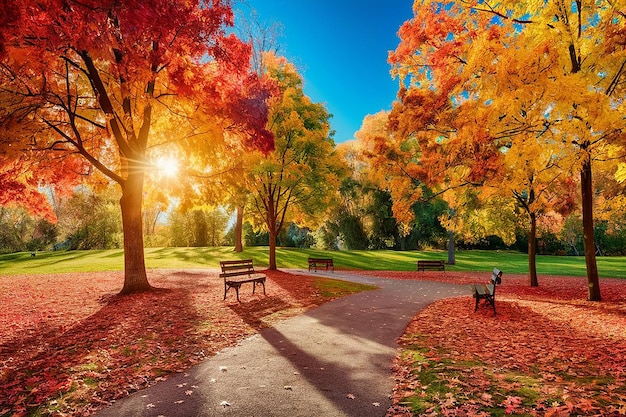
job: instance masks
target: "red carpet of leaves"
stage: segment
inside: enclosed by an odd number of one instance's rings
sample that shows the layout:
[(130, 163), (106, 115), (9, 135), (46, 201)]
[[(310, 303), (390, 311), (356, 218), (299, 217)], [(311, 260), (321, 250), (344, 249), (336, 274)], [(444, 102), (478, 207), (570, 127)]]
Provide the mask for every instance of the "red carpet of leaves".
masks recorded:
[[(122, 297), (116, 295), (122, 283), (122, 273), (91, 273), (3, 277), (0, 281), (0, 416), (16, 416), (37, 412), (41, 415), (86, 416), (110, 401), (161, 380), (165, 374), (183, 370), (227, 346), (235, 344), (262, 328), (328, 301), (319, 295), (312, 279), (279, 272), (268, 274), (268, 297), (250, 294), (251, 285), (242, 287), (240, 305), (231, 292), (223, 303), (223, 283), (213, 271), (150, 271), (150, 283), (162, 289), (153, 293)], [(503, 413), (550, 416), (626, 414), (626, 281), (601, 280), (603, 303), (587, 302), (585, 278), (540, 277), (540, 288), (529, 288), (527, 278), (505, 275), (497, 295), (497, 317), (487, 307), (473, 313), (473, 299), (469, 296), (439, 301), (417, 315), (400, 341), (403, 346), (425, 345), (429, 363), (446, 362), (465, 364), (460, 377), (445, 379), (447, 386), (461, 393), (442, 397), (425, 415), (488, 416), (484, 409), (492, 407)], [(398, 359), (394, 369), (397, 383), (389, 416), (410, 415), (402, 403), (405, 398), (424, 388), (413, 372), (418, 363)], [(489, 273), (452, 273), (371, 272), (390, 279), (426, 279), (467, 284), (488, 281)], [(526, 385), (539, 393), (531, 407), (514, 394)], [(512, 394), (501, 398), (492, 392), (494, 386)]]
[[(394, 394), (394, 406), (389, 416), (405, 416), (412, 415), (402, 404), (404, 399), (428, 389), (417, 379), (415, 370), (430, 364), (444, 362), (453, 372), (456, 364), (462, 364), (462, 371), (439, 374), (453, 393), (441, 398), (421, 415), (491, 416), (496, 408), (500, 413), (549, 416), (608, 415), (626, 415), (626, 280), (601, 279), (602, 303), (586, 301), (586, 278), (560, 277), (539, 277), (540, 288), (530, 288), (526, 277), (505, 275), (496, 293), (497, 316), (489, 307), (482, 307), (474, 313), (474, 300), (469, 296), (439, 301), (430, 306), (415, 317), (400, 342), (406, 348), (425, 347), (427, 360), (419, 364), (405, 357), (397, 360), (395, 370), (397, 384)], [(428, 279), (467, 284), (488, 281), (490, 274), (460, 273), (394, 273), (384, 273), (391, 279)], [(515, 393), (534, 391), (533, 396), (524, 397)], [(508, 393), (499, 398), (493, 392)]]
[(123, 297), (117, 296), (123, 282), (122, 272), (86, 273), (1, 277), (0, 285), (0, 416), (22, 416), (37, 411), (42, 415), (87, 415), (111, 401), (162, 379), (164, 375), (186, 369), (204, 358), (253, 334), (260, 328), (270, 326), (279, 319), (299, 314), (328, 300), (319, 295), (312, 278), (278, 272), (268, 273), (267, 298), (261, 294), (251, 295), (251, 283), (240, 290), (241, 304), (236, 303), (234, 291), (230, 290), (226, 302), (222, 301), (224, 287), (216, 272), (198, 271), (149, 271), (151, 285), (162, 288), (156, 292)]

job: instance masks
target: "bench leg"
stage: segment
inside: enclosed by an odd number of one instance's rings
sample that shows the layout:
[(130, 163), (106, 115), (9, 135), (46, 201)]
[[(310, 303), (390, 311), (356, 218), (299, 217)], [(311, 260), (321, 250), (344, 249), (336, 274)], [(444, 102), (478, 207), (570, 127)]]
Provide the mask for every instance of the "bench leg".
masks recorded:
[(263, 294), (266, 295), (265, 288), (265, 279), (260, 279), (256, 281), (254, 281), (252, 282), (253, 286), (253, 294), (255, 294), (256, 286), (258, 285), (262, 285), (263, 287)]
[(493, 297), (489, 297), (488, 300), (492, 307), (493, 307), (494, 315), (497, 314), (496, 312), (495, 299)]
[(476, 299), (474, 313), (478, 310), (480, 302), (481, 299), (485, 300), (485, 304), (487, 305), (491, 305), (493, 309), (494, 313), (495, 316), (496, 312), (495, 300), (493, 297), (487, 296), (476, 296)]
[(227, 292), (230, 288), (234, 288), (236, 292), (237, 301), (240, 302), (239, 297), (239, 289), (240, 285), (234, 285), (230, 286), (225, 283), (224, 300), (226, 300)]

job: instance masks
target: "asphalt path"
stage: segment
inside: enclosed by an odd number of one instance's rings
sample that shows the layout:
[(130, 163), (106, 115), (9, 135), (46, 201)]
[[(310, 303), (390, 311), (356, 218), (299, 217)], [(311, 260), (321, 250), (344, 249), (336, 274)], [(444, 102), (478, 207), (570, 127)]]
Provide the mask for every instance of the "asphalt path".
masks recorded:
[[(98, 417), (159, 417), (230, 416), (263, 417), (356, 416), (360, 417), (383, 416), (391, 405), (390, 397), (394, 383), (392, 375), (392, 362), (398, 347), (396, 341), (416, 313), (431, 303), (439, 299), (469, 294), (468, 286), (436, 282), (384, 279), (336, 271), (316, 274), (357, 282), (377, 285), (380, 289), (356, 294), (327, 303), (302, 315), (288, 319), (245, 340), (237, 346), (222, 351), (192, 368), (188, 372), (174, 375), (151, 387), (132, 394), (95, 414)], [(292, 273), (309, 273), (291, 270)]]

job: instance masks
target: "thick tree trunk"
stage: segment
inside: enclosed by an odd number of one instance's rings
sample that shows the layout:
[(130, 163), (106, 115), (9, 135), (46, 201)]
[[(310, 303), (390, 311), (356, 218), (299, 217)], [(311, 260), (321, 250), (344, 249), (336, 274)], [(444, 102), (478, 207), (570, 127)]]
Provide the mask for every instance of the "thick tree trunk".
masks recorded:
[(147, 279), (144, 255), (142, 212), (143, 184), (144, 175), (140, 168), (133, 172), (133, 167), (131, 167), (129, 176), (122, 187), (122, 196), (120, 200), (124, 240), (124, 261), (125, 271), (124, 284), (121, 294), (129, 294), (151, 290), (152, 288)]
[(595, 251), (593, 212), (593, 190), (591, 164), (591, 157), (587, 155), (581, 170), (582, 211), (583, 215), (583, 236), (585, 257), (587, 273), (588, 287), (588, 301), (601, 301), (601, 297)]
[(277, 232), (276, 232), (275, 228), (271, 228), (269, 234), (269, 270), (277, 270), (276, 257)]
[(243, 252), (243, 213), (244, 207), (237, 207), (236, 212), (235, 236), (235, 246), (234, 251), (238, 253)]
[(448, 234), (449, 238), (448, 243), (448, 248), (447, 246), (448, 252), (448, 265), (455, 265), (455, 259), (454, 238), (454, 232), (449, 230)]
[(530, 229), (528, 235), (528, 259), (529, 265), (530, 287), (539, 287), (536, 266), (536, 226), (537, 228), (536, 213), (529, 213), (530, 219)]

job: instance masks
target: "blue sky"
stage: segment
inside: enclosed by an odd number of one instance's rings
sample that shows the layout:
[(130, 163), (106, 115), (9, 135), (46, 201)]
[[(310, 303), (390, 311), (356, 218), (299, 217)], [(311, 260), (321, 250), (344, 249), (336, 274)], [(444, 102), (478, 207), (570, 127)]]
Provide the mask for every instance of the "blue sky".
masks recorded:
[(278, 40), (280, 52), (296, 65), (304, 79), (306, 93), (313, 101), (325, 104), (328, 111), (332, 114), (331, 125), (336, 132), (335, 141), (339, 143), (352, 139), (354, 134), (360, 127), (364, 116), (383, 110), (389, 110), (398, 90), (398, 81), (391, 78), (387, 61), (388, 51), (395, 50), (399, 42), (397, 31), (403, 22), (412, 18), (412, 0), (248, 0), (243, 3), (236, 4), (234, 8), (244, 11), (250, 8), (256, 10), (258, 20), (268, 26), (275, 22), (282, 24), (281, 36)]

